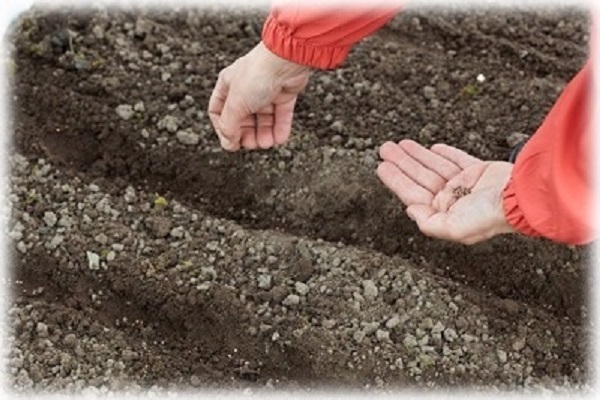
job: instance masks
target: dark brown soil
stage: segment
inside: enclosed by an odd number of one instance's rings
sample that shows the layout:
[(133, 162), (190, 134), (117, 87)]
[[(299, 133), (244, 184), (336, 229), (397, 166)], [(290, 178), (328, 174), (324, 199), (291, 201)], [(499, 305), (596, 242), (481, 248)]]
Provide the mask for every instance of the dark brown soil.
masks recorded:
[[(549, 330), (558, 344), (550, 355), (530, 344), (531, 376), (584, 384), (587, 379), (586, 249), (513, 236), (501, 237), (469, 248), (424, 237), (374, 175), (377, 149), (384, 141), (411, 138), (424, 144), (449, 143), (484, 159), (506, 159), (511, 149), (506, 140), (512, 133), (533, 133), (568, 80), (579, 70), (586, 58), (588, 19), (582, 10), (562, 9), (542, 12), (406, 12), (355, 49), (343, 67), (334, 72), (316, 72), (298, 105), (292, 142), (278, 150), (229, 154), (221, 151), (204, 112), (217, 72), (257, 43), (263, 15), (207, 11), (152, 14), (142, 12), (40, 13), (22, 18), (12, 37), (16, 70), (13, 81), (15, 150), (33, 163), (42, 157), (61, 173), (65, 182), (94, 183), (117, 199), (128, 186), (175, 201), (200, 215), (234, 224), (251, 236), (289, 243), (322, 240), (344, 251), (358, 252), (366, 270), (357, 272), (364, 279), (378, 275), (379, 264), (399, 262), (468, 302), (487, 318), (490, 331), (496, 336), (537, 338)], [(248, 328), (262, 321), (247, 303), (274, 302), (258, 290), (239, 296), (246, 282), (223, 284), (189, 302), (172, 280), (146, 279), (141, 255), (132, 253), (120, 259), (121, 268), (100, 274), (72, 264), (87, 248), (82, 232), (81, 243), (68, 242), (66, 256), (35, 246), (24, 255), (16, 251), (15, 274), (27, 291), (15, 304), (39, 304), (51, 322), (66, 329), (82, 320), (117, 329), (134, 351), (144, 355), (131, 364), (130, 378), (143, 385), (186, 385), (192, 375), (196, 386), (299, 385), (305, 388), (326, 385), (375, 385), (381, 380), (390, 386), (524, 385), (523, 380), (502, 378), (490, 371), (449, 374), (438, 368), (418, 376), (385, 368), (374, 353), (363, 359), (362, 370), (347, 367), (354, 354), (346, 340), (313, 330), (284, 347), (273, 346), (271, 333), (248, 335)], [(314, 292), (303, 312), (279, 323), (291, 332), (336, 308), (337, 299)], [(165, 115), (178, 116), (181, 128), (190, 128), (200, 135), (199, 146), (184, 146), (156, 126)], [(278, 254), (280, 262), (292, 266), (285, 279), (312, 282), (313, 266), (294, 251)], [(177, 263), (177, 250), (156, 247), (149, 260), (173, 266)], [(120, 118), (114, 108), (143, 101), (145, 110), (127, 121)], [(30, 216), (41, 219), (48, 207), (44, 202), (27, 205)], [(152, 328), (114, 326), (122, 315)], [(88, 292), (102, 288), (106, 294), (101, 305), (92, 304)], [(74, 57), (62, 35), (67, 28), (74, 32)], [(240, 259), (221, 266), (234, 279)], [(194, 240), (202, 249), (211, 239), (199, 234)], [(46, 288), (41, 298), (30, 294), (39, 286)], [(397, 297), (389, 295), (383, 303), (396, 304)], [(403, 341), (392, 334), (391, 339), (397, 348)], [(60, 196), (50, 192), (52, 202), (61, 202)], [(475, 80), (479, 73), (486, 77), (485, 83)], [(186, 104), (186, 96), (193, 96), (193, 106)]]

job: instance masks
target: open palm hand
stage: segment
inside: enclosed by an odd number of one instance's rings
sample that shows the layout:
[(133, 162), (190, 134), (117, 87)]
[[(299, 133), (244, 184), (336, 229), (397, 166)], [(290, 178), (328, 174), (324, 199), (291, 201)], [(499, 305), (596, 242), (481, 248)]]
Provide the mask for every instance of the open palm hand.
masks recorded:
[(407, 213), (418, 225), (420, 230), (426, 235), (442, 239), (468, 244), (479, 242), (500, 234), (514, 231), (505, 218), (502, 203), (502, 194), (512, 172), (512, 164), (503, 162), (482, 161), (456, 148), (441, 144), (435, 145), (428, 149), (411, 140), (405, 140), (398, 143), (388, 142), (381, 146), (380, 153), (383, 161), (378, 168), (378, 176), (387, 187), (394, 192), (407, 207)]

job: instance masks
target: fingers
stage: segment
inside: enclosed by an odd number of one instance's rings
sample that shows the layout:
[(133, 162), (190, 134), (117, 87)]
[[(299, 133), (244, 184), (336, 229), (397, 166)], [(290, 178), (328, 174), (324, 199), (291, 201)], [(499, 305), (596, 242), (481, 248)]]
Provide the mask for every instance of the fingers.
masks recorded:
[(419, 163), (433, 171), (446, 180), (449, 180), (461, 172), (461, 168), (458, 165), (451, 161), (422, 146), (413, 140), (403, 140), (399, 142), (399, 146), (410, 156), (419, 162)]
[(246, 149), (253, 150), (258, 148), (258, 145), (256, 135), (256, 130), (253, 126), (249, 128), (243, 128), (242, 131), (241, 142), (241, 146)]
[(462, 169), (464, 169), (478, 162), (482, 161), (470, 155), (465, 152), (454, 147), (449, 146), (444, 144), (436, 144), (431, 147), (431, 151), (441, 156), (457, 165)]
[(259, 112), (256, 116), (256, 134), (258, 146), (262, 149), (267, 149), (273, 147), (275, 143), (273, 132), (274, 119), (273, 110), (273, 106), (265, 108)]
[(406, 205), (417, 204), (430, 204), (433, 199), (433, 194), (428, 190), (418, 184), (410, 178), (392, 162), (384, 161), (378, 166), (377, 171), (378, 176), (383, 183)]
[(382, 145), (380, 149), (380, 155), (384, 160), (392, 163), (408, 177), (416, 183), (426, 189), (434, 195), (444, 187), (446, 180), (435, 172), (422, 164), (412, 157), (400, 146), (392, 142), (387, 142)]
[(245, 108), (242, 99), (234, 93), (230, 92), (226, 100), (219, 120), (217, 126), (217, 132), (222, 136), (221, 140), (223, 147), (227, 150), (237, 150), (239, 149), (242, 132), (242, 126), (250, 113)]
[(277, 145), (281, 145), (287, 142), (289, 138), (291, 131), (291, 124), (292, 126), (294, 107), (295, 109), (296, 98), (294, 97), (291, 101), (281, 104), (275, 105), (273, 133), (274, 140)]

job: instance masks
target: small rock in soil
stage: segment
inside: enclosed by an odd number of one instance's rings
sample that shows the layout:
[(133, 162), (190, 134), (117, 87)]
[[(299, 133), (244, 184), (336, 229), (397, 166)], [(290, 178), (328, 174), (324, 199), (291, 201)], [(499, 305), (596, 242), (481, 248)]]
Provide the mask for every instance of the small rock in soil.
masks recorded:
[(186, 130), (178, 131), (176, 135), (178, 141), (183, 144), (186, 145), (191, 145), (189, 146), (197, 145), (199, 142), (199, 135), (188, 129), (189, 130)]
[(286, 306), (291, 306), (299, 304), (300, 300), (299, 296), (294, 294), (289, 294), (285, 299), (282, 304)]
[(364, 280), (362, 283), (364, 291), (364, 297), (371, 300), (375, 299), (378, 295), (379, 292), (377, 287), (373, 281), (371, 280)]
[(271, 291), (271, 292), (273, 296), (273, 301), (277, 303), (281, 303), (287, 296), (288, 295), (288, 291), (286, 287), (282, 286), (275, 286)]
[(129, 120), (133, 117), (134, 113), (133, 107), (130, 105), (123, 104), (118, 106), (117, 105), (116, 112), (121, 119), (125, 120)]
[(271, 288), (272, 276), (270, 275), (266, 275), (262, 274), (264, 275), (259, 275), (257, 279), (258, 283), (258, 287), (265, 290), (269, 290)]
[(44, 217), (43, 218), (45, 223), (50, 227), (54, 227), (56, 224), (58, 219), (57, 218), (56, 214), (53, 212), (49, 211), (44, 213)]
[(36, 331), (39, 337), (44, 338), (48, 337), (48, 327), (45, 323), (41, 322), (38, 322), (36, 327)]
[(167, 115), (162, 119), (158, 122), (157, 127), (160, 130), (166, 130), (171, 133), (175, 133), (178, 130), (179, 126), (179, 122), (177, 118), (173, 116), (169, 115)]
[(169, 235), (171, 230), (172, 224), (171, 220), (167, 218), (163, 217), (152, 217), (147, 220), (147, 226), (149, 230), (153, 233), (155, 237), (159, 238), (163, 238)]
[(309, 286), (302, 282), (296, 282), (295, 285), (295, 289), (298, 294), (302, 296), (304, 296), (308, 293), (310, 289)]
[(433, 87), (429, 86), (425, 86), (423, 89), (423, 94), (425, 98), (430, 99), (434, 99), (435, 97), (435, 90)]
[(77, 341), (77, 337), (75, 334), (71, 333), (72, 334), (67, 334), (64, 339), (64, 344), (69, 347), (73, 348), (77, 345), (78, 339)]

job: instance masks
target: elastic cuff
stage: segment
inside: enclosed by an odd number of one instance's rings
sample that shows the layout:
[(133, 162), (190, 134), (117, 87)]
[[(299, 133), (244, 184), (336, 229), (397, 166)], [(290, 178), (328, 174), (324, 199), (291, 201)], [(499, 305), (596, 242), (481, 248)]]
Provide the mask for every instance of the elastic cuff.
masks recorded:
[(344, 61), (352, 46), (318, 46), (310, 43), (305, 39), (294, 38), (285, 26), (280, 25), (271, 14), (265, 22), (262, 33), (262, 40), (266, 47), (273, 53), (282, 58), (295, 63), (318, 69), (332, 69), (337, 67)]
[(507, 221), (515, 230), (524, 235), (532, 237), (540, 237), (541, 235), (531, 227), (525, 218), (519, 206), (512, 177), (503, 191), (503, 209)]

